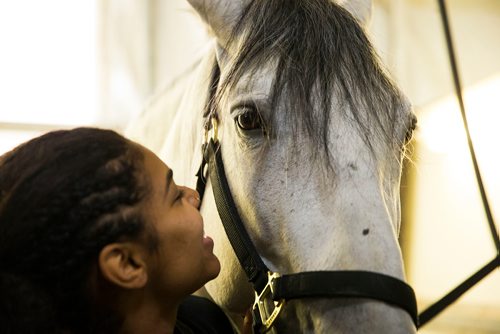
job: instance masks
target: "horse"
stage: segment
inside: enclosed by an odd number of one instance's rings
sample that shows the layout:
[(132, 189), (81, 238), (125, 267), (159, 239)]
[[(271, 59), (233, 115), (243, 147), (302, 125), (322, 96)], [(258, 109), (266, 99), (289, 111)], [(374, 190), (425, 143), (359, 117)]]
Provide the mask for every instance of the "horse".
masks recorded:
[[(217, 133), (228, 183), (239, 214), (251, 239), (264, 263), (274, 272), (285, 274), (329, 270), (359, 270), (379, 273), (404, 281), (405, 273), (398, 238), (400, 227), (400, 206), (399, 187), (405, 148), (417, 121), (410, 103), (382, 66), (365, 32), (371, 11), (371, 1), (293, 0), (187, 0), (212, 31), (213, 39), (204, 56), (189, 73), (160, 93), (126, 131), (128, 136), (153, 150), (174, 170), (176, 183), (195, 186), (195, 175), (203, 158), (202, 145), (213, 120), (217, 121)], [(368, 298), (347, 298), (307, 298), (288, 301), (272, 327), (277, 333), (415, 333), (417, 327), (408, 312), (392, 304)], [(218, 277), (199, 291), (222, 307), (237, 329), (241, 328), (242, 318), (254, 299), (254, 292), (232, 249), (218, 214), (210, 180), (201, 207), (206, 233), (215, 240), (214, 253), (221, 259), (222, 269)]]

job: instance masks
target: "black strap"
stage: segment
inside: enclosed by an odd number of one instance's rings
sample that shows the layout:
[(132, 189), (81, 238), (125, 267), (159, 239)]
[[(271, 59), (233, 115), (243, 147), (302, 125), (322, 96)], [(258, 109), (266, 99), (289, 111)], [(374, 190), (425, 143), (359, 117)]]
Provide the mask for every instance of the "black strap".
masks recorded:
[(300, 298), (322, 298), (327, 297), (367, 298), (378, 300), (401, 307), (409, 313), (416, 327), (418, 323), (416, 298), (413, 289), (407, 284), (400, 280), (390, 276), (378, 273), (366, 271), (318, 271), (316, 272), (305, 272), (288, 275), (284, 275), (276, 279), (273, 296), (275, 300), (285, 299), (286, 300)]
[(437, 315), (443, 310), (454, 302), (466, 292), (480, 281), (489, 274), (496, 268), (500, 267), (500, 256), (496, 255), (498, 256), (492, 260), (470, 277), (464, 281), (459, 285), (439, 300), (430, 306), (422, 312), (419, 316), (419, 327), (421, 327)]
[(219, 142), (215, 142), (211, 138), (205, 150), (205, 159), (209, 165), (209, 173), (218, 212), (229, 240), (238, 259), (250, 282), (252, 282), (256, 291), (260, 293), (264, 288), (267, 283), (267, 274), (269, 270), (262, 260), (254, 246), (242, 222), (232, 197), (228, 183), (225, 174)]
[(476, 156), (469, 129), (463, 96), (462, 95), (462, 88), (451, 34), (451, 31), (446, 9), (445, 0), (438, 0), (447, 46), (449, 59), (455, 91), (460, 110), (461, 116), (466, 134), (468, 146), (481, 198), (491, 235), (497, 252), (500, 256), (500, 237), (495, 223), (486, 192), (482, 178), (478, 162)]
[(205, 143), (202, 147), (203, 157), (202, 156), (202, 161), (198, 170), (196, 174), (197, 180), (196, 185), (196, 189), (200, 197), (200, 204), (203, 200), (205, 191), (207, 179), (206, 178), (206, 170), (207, 160), (204, 153), (206, 148), (206, 144)]
[(420, 328), (437, 315), (443, 310), (454, 302), (461, 296), (496, 268), (500, 267), (500, 240), (498, 232), (489, 203), (476, 156), (469, 130), (465, 106), (462, 94), (461, 82), (456, 59), (446, 7), (445, 0), (438, 0), (439, 7), (446, 41), (448, 54), (456, 96), (459, 105), (470, 154), (484, 210), (490, 231), (497, 253), (496, 258), (491, 261), (478, 271), (436, 302), (423, 311), (419, 316), (420, 322)]

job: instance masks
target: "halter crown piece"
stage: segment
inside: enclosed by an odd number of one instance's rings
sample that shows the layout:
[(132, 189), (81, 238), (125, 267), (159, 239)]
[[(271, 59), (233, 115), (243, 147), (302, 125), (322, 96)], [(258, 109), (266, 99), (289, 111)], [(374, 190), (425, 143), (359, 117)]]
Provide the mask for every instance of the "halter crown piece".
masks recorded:
[(270, 330), (283, 309), (287, 300), (302, 298), (367, 298), (382, 301), (399, 307), (408, 312), (416, 326), (418, 327), (417, 305), (413, 289), (403, 281), (387, 275), (366, 271), (313, 271), (282, 275), (269, 269), (262, 260), (250, 238), (241, 219), (231, 194), (225, 174), (218, 137), (218, 124), (215, 118), (211, 117), (211, 136), (209, 140), (209, 130), (205, 130), (204, 137), (205, 141), (202, 146), (203, 158), (197, 173), (197, 190), (202, 201), (206, 185), (206, 173), (210, 177), (217, 209), (230, 243), (248, 279), (253, 285), (255, 293), (255, 300), (253, 306), (253, 328), (255, 333), (264, 333)]

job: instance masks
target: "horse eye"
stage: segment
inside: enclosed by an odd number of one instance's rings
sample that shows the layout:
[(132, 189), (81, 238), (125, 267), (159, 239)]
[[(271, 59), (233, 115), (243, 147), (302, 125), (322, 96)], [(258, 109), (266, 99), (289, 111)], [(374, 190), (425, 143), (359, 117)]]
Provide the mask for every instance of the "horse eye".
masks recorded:
[(253, 111), (247, 111), (237, 116), (236, 121), (237, 124), (240, 129), (245, 130), (252, 130), (260, 128), (262, 128), (262, 123), (261, 119), (259, 115), (256, 111), (252, 110)]

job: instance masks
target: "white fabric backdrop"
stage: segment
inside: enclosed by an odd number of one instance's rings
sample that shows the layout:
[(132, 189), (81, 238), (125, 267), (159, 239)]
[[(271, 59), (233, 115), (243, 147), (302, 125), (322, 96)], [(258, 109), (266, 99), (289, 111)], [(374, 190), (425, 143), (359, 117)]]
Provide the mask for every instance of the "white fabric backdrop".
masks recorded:
[[(100, 34), (102, 87), (103, 105), (106, 110), (120, 110), (126, 115), (134, 114), (155, 89), (182, 72), (194, 59), (207, 38), (207, 34), (185, 0), (106, 0), (100, 2)], [(416, 107), (420, 107), (452, 92), (451, 78), (437, 4), (436, 0), (375, 0), (373, 17), (370, 31), (373, 41), (390, 70)], [(462, 78), (465, 85), (476, 83), (500, 71), (500, 0), (454, 0), (447, 1)]]

